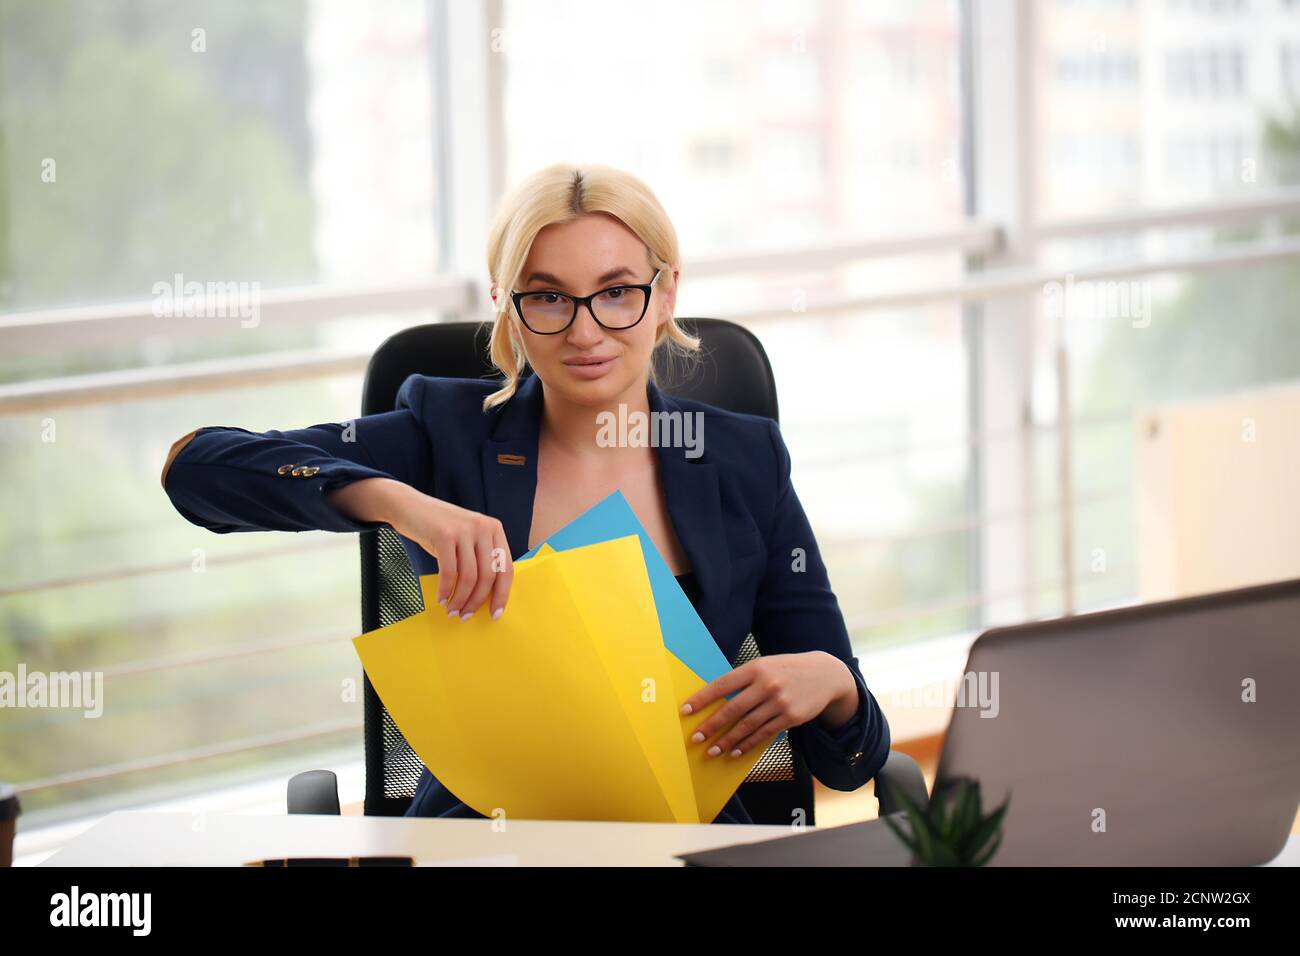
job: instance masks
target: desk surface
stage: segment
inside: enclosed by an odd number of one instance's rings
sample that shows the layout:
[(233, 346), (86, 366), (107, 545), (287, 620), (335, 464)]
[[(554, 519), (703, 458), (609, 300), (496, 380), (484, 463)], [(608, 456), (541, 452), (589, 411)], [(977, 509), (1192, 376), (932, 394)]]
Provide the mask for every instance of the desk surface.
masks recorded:
[(583, 865), (681, 866), (675, 854), (795, 834), (791, 827), (718, 824), (674, 824), (508, 820), (501, 831), (494, 831), (490, 820), (308, 815), (197, 814), (118, 811), (84, 832), (41, 864), (47, 866), (226, 866), (259, 859), (289, 856), (414, 856), (417, 865), (436, 865), (442, 860), (467, 864), (568, 866)]
[[(799, 832), (783, 826), (695, 825), (523, 820), (507, 822), (503, 831), (493, 831), (490, 820), (343, 816), (158, 813), (121, 810), (110, 815), (43, 862), (47, 866), (226, 866), (264, 858), (295, 856), (413, 855), (417, 865), (426, 865), (681, 866), (674, 854), (780, 837), (794, 837)], [(1267, 865), (1300, 865), (1300, 837), (1293, 834), (1280, 855)]]

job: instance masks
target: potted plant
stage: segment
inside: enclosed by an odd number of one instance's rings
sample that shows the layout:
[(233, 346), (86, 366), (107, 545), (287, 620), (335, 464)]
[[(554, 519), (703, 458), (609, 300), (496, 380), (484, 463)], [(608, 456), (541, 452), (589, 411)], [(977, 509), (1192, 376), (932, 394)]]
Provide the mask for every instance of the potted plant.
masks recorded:
[(959, 777), (938, 783), (926, 809), (922, 809), (903, 792), (896, 794), (908, 821), (910, 834), (888, 815), (883, 818), (885, 823), (913, 853), (913, 865), (930, 866), (981, 866), (987, 864), (999, 846), (1002, 838), (1002, 824), (1011, 796), (987, 816), (983, 815), (979, 783), (971, 778)]

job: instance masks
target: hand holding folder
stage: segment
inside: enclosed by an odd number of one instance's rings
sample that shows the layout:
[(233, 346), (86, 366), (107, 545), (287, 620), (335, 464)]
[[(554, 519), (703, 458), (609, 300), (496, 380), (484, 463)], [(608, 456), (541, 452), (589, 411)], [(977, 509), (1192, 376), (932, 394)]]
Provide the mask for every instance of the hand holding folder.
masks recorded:
[(428, 610), (353, 640), (368, 675), (404, 737), (434, 775), (469, 806), (486, 816), (691, 823), (712, 821), (765, 750), (759, 747), (737, 758), (705, 756), (708, 745), (689, 741), (694, 730), (723, 700), (683, 717), (680, 704), (730, 668), (621, 494), (616, 492), (515, 563), (515, 579), (505, 614), (496, 622), (484, 615), (456, 622), (438, 612), (436, 574), (420, 578)]

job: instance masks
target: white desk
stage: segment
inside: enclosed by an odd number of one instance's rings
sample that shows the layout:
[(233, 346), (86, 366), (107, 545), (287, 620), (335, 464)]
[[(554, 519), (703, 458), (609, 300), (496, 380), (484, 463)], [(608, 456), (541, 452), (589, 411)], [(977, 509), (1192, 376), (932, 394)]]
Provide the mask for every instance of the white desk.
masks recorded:
[(413, 856), (417, 865), (436, 865), (438, 861), (483, 858), (483, 864), (565, 866), (583, 865), (682, 866), (673, 854), (792, 835), (796, 832), (785, 826), (696, 825), (522, 820), (506, 822), (503, 832), (493, 832), (490, 820), (308, 815), (197, 814), (121, 811), (110, 814), (45, 861), (43, 866), (223, 866), (276, 857)]
[[(414, 856), (417, 865), (436, 865), (441, 861), (486, 865), (603, 866), (681, 866), (674, 854), (798, 834), (784, 826), (692, 825), (520, 820), (507, 822), (503, 832), (494, 832), (488, 820), (306, 815), (198, 814), (121, 811), (111, 814), (47, 859), (43, 866), (228, 866), (258, 859), (280, 857)], [(1300, 866), (1300, 836), (1292, 835), (1281, 854), (1268, 865)]]

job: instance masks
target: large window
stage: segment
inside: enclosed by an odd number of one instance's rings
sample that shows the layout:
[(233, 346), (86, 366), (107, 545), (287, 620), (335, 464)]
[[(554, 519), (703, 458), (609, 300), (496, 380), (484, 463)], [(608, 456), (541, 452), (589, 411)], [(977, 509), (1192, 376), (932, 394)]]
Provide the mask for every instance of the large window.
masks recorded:
[(507, 175), (512, 180), (559, 158), (600, 160), (632, 170), (646, 179), (669, 210), (686, 252), (694, 256), (952, 226), (962, 220), (958, 4), (940, 0), (905, 5), (781, 0), (668, 0), (649, 13), (632, 5), (585, 0), (566, 2), (559, 17), (554, 5), (507, 0), (501, 44), (506, 55), (505, 126), (508, 138)]
[[(378, 2), (211, 0), (6, 0), (0, 4), (0, 485), (0, 670), (103, 671), (112, 707), (94, 721), (53, 710), (0, 711), (0, 778), (17, 782), (33, 821), (80, 812), (84, 800), (120, 804), (165, 785), (201, 790), (213, 774), (361, 749), (357, 658), (347, 639), (359, 630), (356, 541), (344, 535), (213, 535), (183, 522), (160, 491), (158, 474), (171, 441), (201, 424), (286, 429), (356, 415), (364, 361), (390, 332), (416, 323), (486, 316), (482, 234), (496, 198), (519, 177), (555, 160), (600, 161), (638, 173), (664, 201), (682, 244), (680, 315), (728, 317), (754, 330), (773, 362), (796, 487), (815, 527), (858, 654), (976, 632), (984, 626), (1132, 601), (1144, 595), (1136, 515), (1143, 417), (1153, 402), (1217, 396), (1300, 379), (1300, 337), (1293, 316), (1300, 280), (1300, 6), (1285, 2), (669, 0), (650, 6), (589, 0), (386, 0)], [(168, 297), (187, 282), (219, 284), (258, 314), (185, 315)]]
[(558, 158), (589, 158), (629, 168), (651, 184), (673, 219), (683, 251), (679, 315), (742, 317), (765, 344), (776, 374), (784, 432), (794, 455), (795, 480), (821, 541), (851, 631), (863, 648), (964, 626), (969, 617), (967, 382), (961, 309), (952, 303), (914, 307), (825, 309), (818, 304), (960, 279), (963, 258), (955, 252), (859, 260), (812, 268), (779, 261), (760, 270), (718, 271), (714, 257), (797, 250), (811, 244), (889, 237), (956, 226), (964, 221), (958, 5), (941, 1), (909, 4), (671, 0), (649, 16), (632, 6), (587, 0), (565, 3), (563, 18), (545, 4), (511, 0), (505, 6), (507, 168), (512, 179)]
[[(1061, 501), (1058, 376), (1066, 374), (1071, 416), (1069, 470), (1072, 507), (1048, 509), (1039, 522), (1038, 567), (1043, 578), (1061, 578), (1063, 526), (1069, 525), (1074, 610), (1091, 608), (1143, 595), (1135, 520), (1138, 443), (1150, 440), (1140, 416), (1159, 403), (1209, 398), (1300, 378), (1300, 334), (1291, 305), (1300, 289), (1300, 263), (1276, 252), (1300, 221), (1284, 214), (1255, 220), (1121, 225), (1072, 237), (1062, 228), (1036, 248), (1037, 261), (1050, 269), (1082, 273), (1072, 285), (1041, 296), (1035, 334), (1043, 346), (1036, 415), (1049, 429), (1038, 452), (1037, 485), (1044, 501)], [(1130, 212), (1135, 208), (1177, 209), (1181, 205), (1254, 200), (1300, 183), (1300, 103), (1285, 71), (1279, 71), (1300, 36), (1300, 15), (1292, 5), (1271, 2), (1201, 3), (1144, 1), (1121, 3), (1055, 3), (1042, 5), (1038, 49), (1038, 216), (1047, 223)], [(1134, 260), (1207, 260), (1241, 252), (1257, 254), (1259, 263), (1231, 269), (1175, 269), (1152, 275), (1123, 275), (1088, 281), (1085, 271)], [(1063, 588), (1049, 594), (1041, 612), (1054, 614), (1063, 608)], [(1052, 349), (1063, 339), (1068, 352), (1064, 367)]]
[[(72, 0), (8, 0), (0, 8), (0, 308), (9, 312), (121, 302), (149, 302), (193, 282), (236, 286), (244, 299), (272, 297), (277, 288), (426, 279), (436, 266), (431, 48), (422, 3), (357, 4), (131, 0), (119, 3), (83, 3)], [(347, 333), (345, 324), (173, 315), (151, 324), (143, 334), (90, 343), (70, 335), (45, 348), (0, 352), (0, 381), (332, 344)]]
[[(30, 818), (106, 794), (119, 801), (216, 771), (254, 768), (266, 761), (346, 748), (360, 758), (360, 703), (345, 691), (360, 676), (349, 639), (359, 631), (356, 541), (331, 535), (214, 535), (180, 520), (159, 488), (159, 473), (171, 441), (202, 424), (229, 424), (259, 430), (346, 419), (357, 414), (364, 357), (395, 327), (437, 318), (433, 303), (395, 314), (384, 299), (359, 298), (348, 309), (314, 304), (315, 291), (429, 280), (436, 268), (434, 80), (426, 4), (398, 2), (355, 4), (197, 0), (128, 0), (112, 3), (10, 0), (0, 5), (0, 207), (0, 387), (9, 402), (0, 418), (0, 670), (103, 671), (108, 705), (97, 719), (52, 709), (0, 711), (0, 778), (19, 783)], [(168, 307), (193, 282), (233, 289), (226, 314), (190, 314)], [(164, 386), (168, 374), (214, 369), (227, 360), (228, 385)], [(135, 398), (114, 387), (153, 368), (164, 385)], [(109, 386), (108, 401), (67, 394), (92, 380)]]

